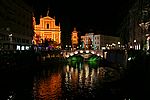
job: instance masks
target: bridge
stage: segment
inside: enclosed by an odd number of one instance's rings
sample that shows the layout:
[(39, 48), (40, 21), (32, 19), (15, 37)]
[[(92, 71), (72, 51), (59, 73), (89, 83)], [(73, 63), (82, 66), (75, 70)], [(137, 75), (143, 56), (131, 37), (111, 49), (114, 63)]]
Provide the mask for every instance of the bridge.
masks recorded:
[(39, 56), (41, 56), (43, 60), (48, 59), (52, 59), (61, 60), (63, 59), (72, 60), (70, 61), (74, 60), (78, 60), (82, 61), (83, 60), (87, 60), (91, 58), (92, 60), (96, 60), (100, 58), (103, 58), (103, 51), (99, 50), (74, 50), (76, 51), (68, 50), (48, 50), (46, 51), (41, 51), (39, 52)]
[(79, 55), (86, 59), (93, 55), (94, 55), (98, 56), (103, 57), (103, 51), (101, 50), (77, 50), (73, 51), (69, 50), (71, 51), (67, 50), (64, 50), (63, 52), (63, 56), (66, 58), (76, 55)]

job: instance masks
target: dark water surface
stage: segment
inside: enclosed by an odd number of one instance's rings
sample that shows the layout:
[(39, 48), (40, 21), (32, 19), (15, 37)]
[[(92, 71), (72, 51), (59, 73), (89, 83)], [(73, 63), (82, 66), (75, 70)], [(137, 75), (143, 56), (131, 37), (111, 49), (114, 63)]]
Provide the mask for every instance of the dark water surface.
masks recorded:
[[(91, 99), (98, 100), (124, 100), (127, 96), (121, 91), (123, 91), (121, 86), (117, 84), (118, 85), (115, 84), (116, 80), (120, 79), (120, 74), (117, 70), (107, 67), (102, 67), (97, 64), (93, 65), (85, 62), (83, 63), (78, 63), (66, 64), (57, 62), (53, 63), (52, 63), (47, 66), (41, 66), (33, 69), (16, 72), (12, 74), (2, 75), (0, 77), (0, 100), (88, 100), (93, 100)], [(125, 99), (128, 100), (130, 99)]]

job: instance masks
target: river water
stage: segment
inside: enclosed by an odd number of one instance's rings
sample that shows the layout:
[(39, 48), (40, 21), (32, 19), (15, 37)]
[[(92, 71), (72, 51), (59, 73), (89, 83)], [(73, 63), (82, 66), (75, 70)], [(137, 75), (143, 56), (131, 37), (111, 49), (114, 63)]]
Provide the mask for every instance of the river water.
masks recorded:
[(20, 71), (13, 73), (14, 74), (1, 75), (0, 92), (0, 100), (93, 100), (91, 99), (98, 100), (124, 100), (125, 96), (123, 96), (121, 90), (122, 92), (121, 87), (117, 85), (113, 85), (116, 80), (120, 79), (120, 73), (116, 70), (112, 68), (104, 66), (99, 66), (99, 64), (95, 63), (80, 62), (78, 63), (74, 62), (70, 63), (55, 62), (53, 63), (48, 64), (50, 65), (42, 66), (34, 66), (34, 68), (33, 69)]

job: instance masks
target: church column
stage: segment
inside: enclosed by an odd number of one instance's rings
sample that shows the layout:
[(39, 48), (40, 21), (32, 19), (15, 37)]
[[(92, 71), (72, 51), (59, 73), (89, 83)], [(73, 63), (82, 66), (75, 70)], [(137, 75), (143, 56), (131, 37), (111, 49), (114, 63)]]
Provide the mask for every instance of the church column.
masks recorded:
[(61, 35), (59, 31), (58, 35), (59, 37), (59, 41), (57, 42), (61, 43), (61, 39), (60, 41)]
[(54, 35), (52, 30), (51, 35), (52, 33), (52, 38), (54, 41)]
[(54, 35), (54, 42), (56, 40), (55, 37), (55, 32)]

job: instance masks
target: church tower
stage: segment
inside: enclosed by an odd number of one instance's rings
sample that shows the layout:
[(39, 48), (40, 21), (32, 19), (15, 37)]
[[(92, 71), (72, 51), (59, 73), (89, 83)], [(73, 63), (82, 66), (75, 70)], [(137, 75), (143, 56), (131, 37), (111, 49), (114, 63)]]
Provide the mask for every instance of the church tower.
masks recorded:
[(72, 43), (72, 49), (75, 50), (77, 48), (78, 44), (78, 33), (75, 27), (74, 26), (74, 30), (73, 30), (71, 39)]

